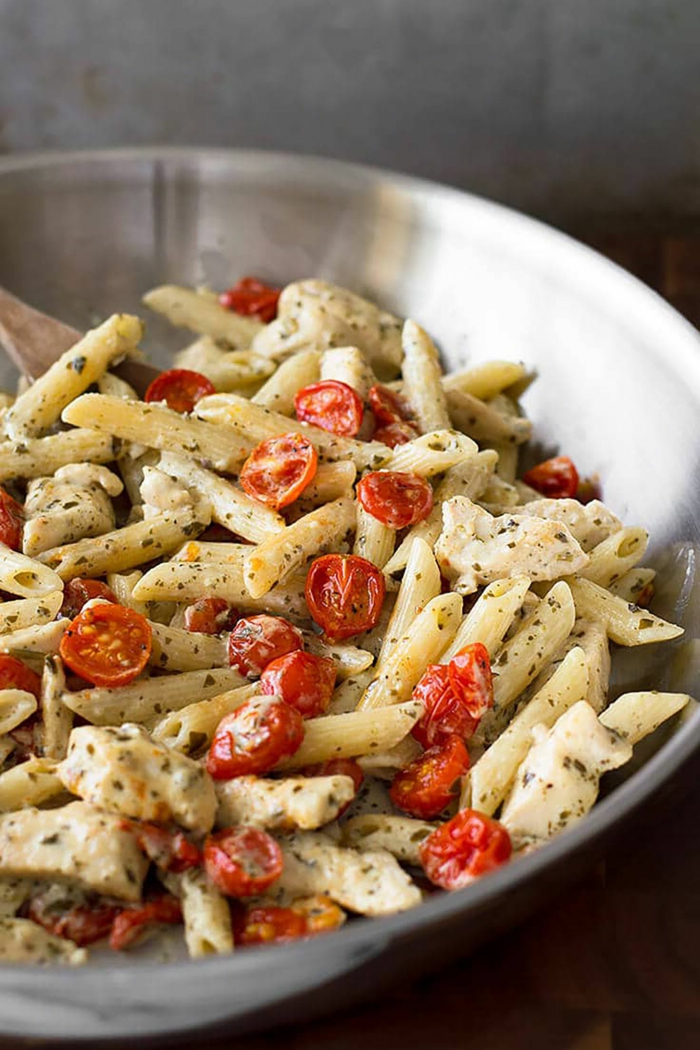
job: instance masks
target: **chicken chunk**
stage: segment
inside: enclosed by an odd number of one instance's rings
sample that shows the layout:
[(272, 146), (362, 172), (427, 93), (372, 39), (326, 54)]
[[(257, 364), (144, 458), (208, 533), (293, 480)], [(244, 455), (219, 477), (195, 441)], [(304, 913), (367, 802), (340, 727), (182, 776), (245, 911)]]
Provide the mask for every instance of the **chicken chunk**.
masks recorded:
[(523, 513), (548, 520), (561, 522), (566, 526), (583, 550), (587, 552), (599, 543), (622, 529), (622, 521), (599, 500), (594, 500), (584, 505), (575, 499), (543, 498), (528, 502), (521, 509)]
[(99, 536), (116, 528), (114, 511), (110, 497), (119, 495), (123, 487), (121, 480), (106, 467), (88, 463), (65, 465), (58, 469), (53, 477), (38, 478), (29, 482), (25, 507), (26, 521), (23, 533), (23, 552), (32, 557), (55, 546), (74, 542), (82, 538)]
[(314, 830), (335, 819), (343, 807), (354, 799), (355, 789), (351, 776), (331, 775), (302, 778), (266, 779), (253, 776), (242, 776), (215, 784), (218, 797), (217, 825), (222, 826), (237, 824), (250, 824), (283, 830), (303, 829)]

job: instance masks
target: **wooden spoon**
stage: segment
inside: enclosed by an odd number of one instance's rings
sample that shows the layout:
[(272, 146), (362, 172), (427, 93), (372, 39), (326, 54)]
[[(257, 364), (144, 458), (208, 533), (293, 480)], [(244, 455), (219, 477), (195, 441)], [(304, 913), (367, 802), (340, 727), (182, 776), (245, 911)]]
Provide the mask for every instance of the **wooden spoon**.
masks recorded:
[[(31, 307), (0, 286), (0, 345), (23, 374), (32, 380), (38, 378), (68, 349), (77, 343), (82, 337), (81, 332)], [(140, 361), (127, 360), (111, 369), (121, 378), (130, 384), (141, 398), (155, 377), (160, 374), (158, 370)]]

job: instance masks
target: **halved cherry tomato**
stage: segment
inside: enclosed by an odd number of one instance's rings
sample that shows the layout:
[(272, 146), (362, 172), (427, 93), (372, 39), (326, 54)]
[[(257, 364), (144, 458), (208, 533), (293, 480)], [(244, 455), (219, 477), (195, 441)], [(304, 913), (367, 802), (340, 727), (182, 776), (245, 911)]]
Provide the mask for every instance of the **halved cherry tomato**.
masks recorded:
[(22, 506), (7, 493), (4, 489), (0, 488), (0, 542), (14, 550), (20, 551), (22, 543), (22, 531), (24, 520), (24, 511)]
[(566, 456), (560, 456), (545, 461), (537, 465), (523, 475), (523, 481), (532, 488), (549, 498), (575, 498), (579, 484), (579, 476), (575, 466), (571, 459)]
[(575, 498), (581, 503), (585, 505), (594, 500), (600, 500), (602, 497), (602, 492), (600, 482), (597, 476), (594, 477), (580, 478)]
[(307, 577), (305, 588), (306, 602), (313, 619), (322, 628), (329, 639), (340, 640), (370, 629), (378, 622), (384, 600), (386, 587), (384, 575), (379, 568), (367, 560), (354, 555), (329, 554), (316, 559), (312, 564)]
[(419, 436), (418, 431), (410, 422), (398, 422), (385, 425), (377, 429), (373, 435), (373, 440), (383, 443), (391, 448), (407, 443)]
[(323, 380), (304, 388), (295, 394), (295, 408), (297, 419), (342, 436), (354, 437), (360, 429), (363, 417), (363, 407), (361, 399), (353, 388), (339, 380)]
[(369, 389), (368, 396), (368, 401), (378, 427), (406, 421), (408, 415), (396, 394), (388, 388), (380, 384), (376, 384)]
[(278, 697), (253, 697), (237, 709), (223, 718), (216, 729), (206, 760), (206, 768), (214, 779), (223, 780), (242, 775), (264, 773), (273, 768), (281, 759), (292, 755), (300, 746), (304, 736), (303, 721), (299, 712)]
[(234, 910), (233, 917), (234, 942), (236, 946), (246, 946), (279, 943), (283, 943), (299, 939), (308, 935), (307, 923), (305, 917), (293, 908), (270, 905)]
[(151, 654), (152, 644), (152, 630), (145, 617), (130, 608), (116, 604), (105, 604), (86, 609), (74, 618), (62, 637), (59, 650), (62, 659), (71, 670), (96, 686), (116, 687), (130, 683), (143, 671)]
[[(364, 773), (360, 765), (355, 759), (347, 758), (337, 758), (328, 760), (320, 764), (303, 768), (304, 776), (328, 776), (341, 775), (350, 777), (353, 781), (356, 795), (364, 780)], [(355, 800), (351, 799), (339, 809), (337, 816), (342, 816)]]
[(268, 323), (275, 319), (277, 312), (278, 302), (281, 292), (280, 288), (267, 284), (252, 276), (247, 276), (242, 278), (233, 286), (219, 296), (219, 301), (222, 306), (242, 315), (255, 316), (264, 323)]
[(445, 889), (453, 890), (461, 888), (478, 877), (506, 862), (511, 856), (512, 849), (510, 837), (505, 827), (498, 822), (475, 810), (466, 809), (461, 811), (430, 834), (419, 847), (420, 860), (426, 874), (433, 883)]
[(423, 520), (430, 514), (433, 506), (433, 489), (427, 480), (413, 473), (388, 471), (371, 472), (365, 475), (357, 485), (357, 496), (363, 508), (372, 516), (388, 527), (399, 530), (405, 528)]
[(118, 603), (118, 599), (110, 587), (104, 582), (94, 579), (77, 577), (67, 582), (64, 589), (61, 610), (62, 615), (72, 619), (78, 614), (89, 600), (99, 598), (114, 603)]
[(104, 902), (89, 904), (74, 905), (63, 911), (58, 912), (54, 903), (48, 903), (45, 894), (39, 894), (30, 901), (26, 910), (26, 916), (52, 934), (72, 941), (79, 946), (89, 945), (105, 937), (109, 934), (115, 919), (121, 910), (121, 906)]
[(414, 816), (429, 819), (436, 817), (457, 794), (459, 780), (469, 769), (469, 757), (462, 738), (454, 734), (439, 746), (432, 747), (395, 776), (390, 789), (390, 796), (395, 805)]
[(303, 918), (305, 922), (305, 931), (307, 936), (330, 932), (339, 928), (345, 921), (345, 914), (341, 908), (332, 901), (330, 897), (323, 895), (318, 895), (297, 901), (292, 906), (292, 910)]
[(132, 945), (145, 928), (152, 925), (181, 923), (182, 913), (180, 903), (173, 895), (164, 894), (146, 901), (143, 904), (125, 908), (117, 915), (113, 922), (108, 946), (114, 950), (122, 950)]
[(449, 679), (453, 690), (465, 706), (472, 718), (479, 720), (493, 704), (493, 684), (489, 653), (482, 643), (477, 642), (466, 646), (451, 659), (448, 665)]
[(204, 848), (204, 864), (207, 875), (224, 894), (234, 897), (246, 897), (263, 893), (282, 873), (283, 861), (281, 849), (275, 840), (263, 830), (253, 827), (239, 826), (224, 829), (207, 837)]
[(262, 694), (281, 696), (284, 701), (299, 711), (304, 718), (315, 717), (323, 713), (327, 708), (333, 693), (337, 674), (335, 664), (332, 659), (297, 650), (270, 662), (263, 671), (260, 680)]
[(302, 637), (298, 629), (281, 617), (261, 614), (240, 619), (231, 632), (228, 651), (230, 664), (238, 669), (241, 674), (251, 677), (259, 676), (270, 661), (302, 648)]
[(216, 393), (215, 387), (207, 377), (195, 371), (184, 369), (173, 369), (162, 373), (149, 385), (144, 396), (145, 402), (166, 402), (168, 407), (175, 411), (182, 413), (190, 413), (201, 398)]
[(239, 477), (240, 483), (246, 493), (254, 499), (276, 510), (286, 507), (297, 499), (314, 478), (317, 469), (318, 457), (316, 449), (306, 437), (300, 434), (287, 434), (262, 441), (252, 452), (242, 467)]
[(425, 709), (423, 714), (413, 728), (412, 735), (426, 748), (444, 744), (450, 737), (456, 735), (466, 741), (472, 736), (479, 722), (470, 713), (467, 706), (452, 688), (447, 665), (429, 665), (413, 691), (412, 698), (422, 702)]
[(202, 858), (200, 850), (180, 829), (172, 830), (151, 822), (125, 821), (121, 825), (133, 833), (140, 848), (154, 864), (166, 871), (178, 873), (201, 864)]
[(18, 659), (8, 654), (0, 653), (0, 689), (17, 689), (32, 693), (39, 700), (41, 687), (41, 677)]
[(190, 632), (216, 635), (232, 629), (235, 625), (239, 618), (239, 614), (224, 598), (200, 598), (186, 608), (184, 614), (184, 628)]

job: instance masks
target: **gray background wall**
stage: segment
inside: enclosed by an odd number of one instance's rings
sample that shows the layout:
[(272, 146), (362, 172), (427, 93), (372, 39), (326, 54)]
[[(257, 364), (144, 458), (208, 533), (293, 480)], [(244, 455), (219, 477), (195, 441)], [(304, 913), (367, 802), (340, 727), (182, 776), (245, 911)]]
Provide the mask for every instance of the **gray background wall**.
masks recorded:
[(236, 145), (304, 151), (375, 163), (459, 184), (556, 221), (582, 216), (629, 215), (681, 216), (700, 213), (700, 0), (0, 0), (0, 151), (148, 143)]

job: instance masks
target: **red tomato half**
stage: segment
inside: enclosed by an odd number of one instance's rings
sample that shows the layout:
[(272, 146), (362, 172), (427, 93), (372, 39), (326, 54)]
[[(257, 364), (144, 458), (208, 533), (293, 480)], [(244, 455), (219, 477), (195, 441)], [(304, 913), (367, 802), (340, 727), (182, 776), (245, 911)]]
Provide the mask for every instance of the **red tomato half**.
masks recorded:
[(229, 663), (238, 669), (241, 674), (251, 677), (259, 676), (270, 662), (288, 653), (302, 648), (302, 637), (300, 632), (284, 618), (261, 614), (250, 617), (241, 618), (232, 630), (229, 640)]
[(170, 830), (160, 825), (150, 822), (124, 821), (122, 826), (133, 833), (140, 848), (154, 864), (166, 871), (178, 873), (200, 864), (202, 859), (199, 848), (179, 829)]
[(258, 906), (250, 908), (234, 910), (233, 919), (234, 942), (236, 946), (246, 946), (289, 942), (307, 936), (307, 923), (303, 915), (289, 907), (267, 906)]
[(443, 745), (430, 748), (396, 775), (390, 789), (390, 796), (395, 805), (414, 816), (429, 819), (437, 817), (458, 792), (460, 778), (466, 773), (469, 767), (469, 757), (462, 738), (456, 735), (447, 739)]
[(419, 847), (419, 855), (426, 874), (433, 883), (445, 889), (453, 890), (461, 888), (478, 877), (508, 861), (512, 851), (510, 837), (505, 827), (498, 822), (475, 810), (465, 809), (430, 834)]
[(370, 629), (375, 626), (379, 619), (386, 589), (384, 574), (373, 563), (354, 555), (329, 554), (316, 559), (312, 564), (307, 577), (305, 588), (306, 601), (312, 617), (331, 640), (340, 640)]
[(142, 904), (126, 908), (120, 912), (114, 920), (111, 931), (109, 945), (114, 950), (122, 950), (132, 945), (147, 927), (155, 925), (180, 923), (182, 919), (182, 913), (180, 903), (175, 897), (168, 894), (164, 894), (146, 901)]
[(402, 422), (407, 419), (408, 414), (404, 409), (397, 395), (388, 388), (380, 384), (376, 384), (369, 389), (368, 396), (368, 401), (378, 427)]
[(276, 841), (264, 831), (253, 827), (239, 826), (224, 829), (207, 837), (204, 848), (204, 864), (207, 875), (224, 894), (234, 897), (247, 897), (262, 893), (281, 875), (283, 864), (282, 852)]
[(216, 635), (233, 628), (240, 617), (224, 598), (201, 598), (187, 607), (184, 613), (184, 625), (186, 630), (195, 633), (201, 633)]
[(301, 389), (295, 396), (295, 408), (297, 419), (342, 436), (354, 437), (360, 429), (363, 417), (363, 407), (361, 399), (352, 387), (340, 381), (334, 380), (324, 380)]
[(254, 316), (264, 323), (268, 323), (275, 319), (277, 312), (278, 302), (281, 292), (280, 288), (267, 284), (252, 276), (247, 276), (242, 278), (233, 286), (219, 296), (219, 301), (222, 306), (242, 315)]
[(121, 905), (101, 902), (93, 904), (75, 905), (61, 912), (56, 912), (55, 905), (47, 902), (45, 894), (39, 894), (30, 901), (26, 910), (26, 916), (52, 934), (72, 941), (79, 946), (89, 945), (105, 937), (109, 934), (115, 919), (121, 910)]
[(445, 744), (450, 737), (456, 735), (465, 740), (469, 739), (475, 731), (478, 722), (470, 713), (467, 706), (452, 688), (447, 665), (429, 665), (413, 691), (412, 698), (423, 703), (426, 710), (413, 728), (412, 734), (426, 749)]
[(424, 520), (431, 512), (433, 505), (433, 491), (431, 485), (423, 478), (411, 473), (388, 471), (373, 471), (364, 476), (357, 485), (357, 495), (360, 503), (367, 512), (386, 526), (397, 530), (405, 528)]
[(523, 481), (532, 488), (549, 498), (575, 498), (579, 485), (579, 477), (575, 465), (568, 456), (560, 456), (545, 461), (537, 465), (523, 475)]
[(252, 498), (276, 510), (286, 507), (297, 499), (313, 479), (316, 473), (318, 460), (316, 449), (306, 437), (300, 434), (286, 434), (265, 440), (254, 449), (242, 467), (239, 478), (243, 490)]
[(172, 369), (161, 374), (151, 383), (146, 391), (144, 398), (145, 402), (166, 402), (168, 407), (175, 411), (182, 413), (190, 413), (201, 398), (216, 393), (215, 387), (208, 378), (200, 373), (185, 369)]
[(63, 616), (73, 619), (82, 609), (89, 600), (97, 598), (118, 604), (118, 598), (107, 584), (95, 579), (77, 577), (71, 580), (65, 585), (61, 610)]
[(449, 678), (452, 688), (473, 718), (479, 720), (489, 708), (493, 706), (493, 685), (489, 653), (484, 645), (477, 642), (462, 649), (451, 659), (448, 666)]
[(407, 443), (415, 438), (419, 436), (416, 428), (410, 422), (399, 422), (389, 424), (381, 427), (376, 430), (373, 436), (373, 440), (381, 442), (391, 448)]
[(264, 670), (260, 680), (262, 694), (281, 696), (284, 701), (299, 711), (304, 718), (316, 717), (326, 710), (332, 696), (337, 674), (335, 664), (332, 659), (297, 650), (270, 662)]
[(77, 615), (73, 620), (61, 639), (59, 653), (68, 667), (87, 681), (97, 686), (115, 687), (129, 684), (143, 671), (151, 654), (152, 644), (152, 630), (145, 617), (130, 608), (116, 604), (93, 606)]
[(8, 494), (5, 490), (0, 488), (0, 542), (17, 551), (21, 550), (22, 542), (22, 531), (24, 520), (24, 511), (21, 505)]
[(300, 746), (304, 736), (303, 721), (298, 711), (277, 697), (254, 697), (223, 718), (216, 729), (206, 761), (206, 767), (213, 779), (226, 780), (240, 775), (265, 773), (274, 767), (280, 760), (293, 754)]
[(39, 701), (41, 688), (41, 677), (18, 659), (8, 654), (0, 653), (0, 689), (17, 689), (32, 693)]

